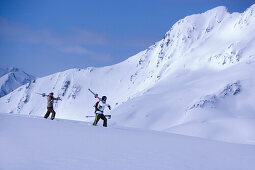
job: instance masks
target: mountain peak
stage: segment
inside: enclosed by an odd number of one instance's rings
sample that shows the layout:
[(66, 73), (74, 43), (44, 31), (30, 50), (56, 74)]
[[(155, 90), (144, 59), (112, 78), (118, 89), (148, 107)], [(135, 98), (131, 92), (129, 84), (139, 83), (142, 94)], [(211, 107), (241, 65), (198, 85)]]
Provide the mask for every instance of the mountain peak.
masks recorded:
[(203, 13), (229, 13), (227, 8), (224, 6), (219, 6), (217, 7), (216, 7), (212, 9), (208, 10), (205, 12)]
[(15, 67), (8, 67), (6, 70), (9, 72), (16, 72), (20, 71), (20, 69)]
[(8, 67), (6, 68), (0, 68), (0, 77), (8, 73), (12, 72), (16, 72), (20, 71), (20, 69), (15, 67)]
[(255, 9), (255, 4), (251, 5), (248, 9), (247, 7), (247, 10), (254, 11)]

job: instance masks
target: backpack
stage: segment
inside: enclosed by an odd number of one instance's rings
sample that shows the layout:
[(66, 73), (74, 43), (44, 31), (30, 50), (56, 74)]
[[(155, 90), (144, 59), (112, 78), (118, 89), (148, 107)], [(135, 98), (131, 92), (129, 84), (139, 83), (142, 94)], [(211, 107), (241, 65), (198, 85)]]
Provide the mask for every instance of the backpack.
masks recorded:
[(99, 101), (95, 103), (97, 104), (94, 105), (95, 109), (95, 114), (96, 112), (96, 111), (100, 111), (98, 108)]

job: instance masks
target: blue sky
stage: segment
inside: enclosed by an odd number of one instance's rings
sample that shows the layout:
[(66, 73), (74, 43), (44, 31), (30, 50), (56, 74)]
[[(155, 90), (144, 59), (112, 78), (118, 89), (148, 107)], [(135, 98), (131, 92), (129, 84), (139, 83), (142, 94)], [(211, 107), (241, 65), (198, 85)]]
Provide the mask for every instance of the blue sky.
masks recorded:
[(163, 38), (164, 34), (169, 30), (174, 23), (188, 15), (205, 12), (205, 11), (218, 6), (226, 6), (230, 12), (242, 12), (250, 6), (255, 3), (255, 0), (0, 0), (0, 67), (4, 68), (12, 66), (20, 68), (29, 73), (39, 77), (72, 68), (85, 68), (89, 66), (101, 67), (118, 63), (139, 52)]

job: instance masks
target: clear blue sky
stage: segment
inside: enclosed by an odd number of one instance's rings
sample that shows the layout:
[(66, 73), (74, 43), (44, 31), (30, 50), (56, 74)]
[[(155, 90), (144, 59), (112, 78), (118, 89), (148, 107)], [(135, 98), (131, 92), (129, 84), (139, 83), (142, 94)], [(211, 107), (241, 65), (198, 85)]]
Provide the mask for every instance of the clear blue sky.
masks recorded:
[(99, 67), (118, 63), (139, 52), (161, 39), (174, 23), (188, 15), (205, 12), (205, 11), (218, 6), (226, 6), (230, 12), (242, 12), (250, 6), (255, 3), (255, 0), (0, 0), (0, 67), (4, 68), (12, 66), (20, 68), (29, 73), (39, 77), (72, 68), (85, 68), (89, 66)]

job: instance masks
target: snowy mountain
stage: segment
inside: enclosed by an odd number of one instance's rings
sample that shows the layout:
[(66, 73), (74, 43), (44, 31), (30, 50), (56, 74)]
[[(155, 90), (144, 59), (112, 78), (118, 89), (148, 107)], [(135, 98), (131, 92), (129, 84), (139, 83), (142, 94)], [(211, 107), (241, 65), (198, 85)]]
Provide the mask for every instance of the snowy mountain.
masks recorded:
[(111, 127), (105, 128), (92, 126), (84, 122), (57, 119), (54, 121), (33, 117), (19, 116), (11, 114), (0, 114), (1, 127), (0, 134), (0, 149), (2, 154), (0, 154), (0, 169), (5, 170), (27, 169), (68, 170), (80, 170), (82, 169), (89, 170), (154, 170), (158, 169), (163, 170), (173, 169), (176, 170), (185, 170), (189, 169), (202, 170), (253, 170), (255, 166), (254, 158), (255, 154), (255, 146), (249, 145), (234, 144), (203, 139), (155, 131), (134, 129), (135, 128)]
[(0, 97), (1, 97), (11, 92), (17, 88), (29, 82), (34, 80), (36, 78), (33, 76), (28, 74), (21, 70), (17, 68), (10, 67), (5, 69), (0, 68)]
[(218, 7), (201, 14), (191, 15), (179, 21), (165, 34), (164, 38), (147, 49), (118, 64), (101, 68), (73, 69), (47, 76), (25, 85), (0, 99), (0, 112), (42, 116), (46, 113), (46, 99), (35, 93), (48, 93), (52, 91), (64, 100), (55, 103), (56, 117), (61, 118), (77, 120), (91, 121), (94, 119), (84, 117), (88, 115), (93, 115), (93, 106), (96, 100), (87, 89), (90, 88), (101, 96), (106, 95), (113, 109), (110, 113), (113, 118), (108, 122), (112, 125), (116, 125), (150, 129), (232, 142), (255, 144), (255, 89), (255, 79), (253, 75), (255, 71), (255, 5), (253, 5), (242, 13), (229, 13), (225, 7)]

